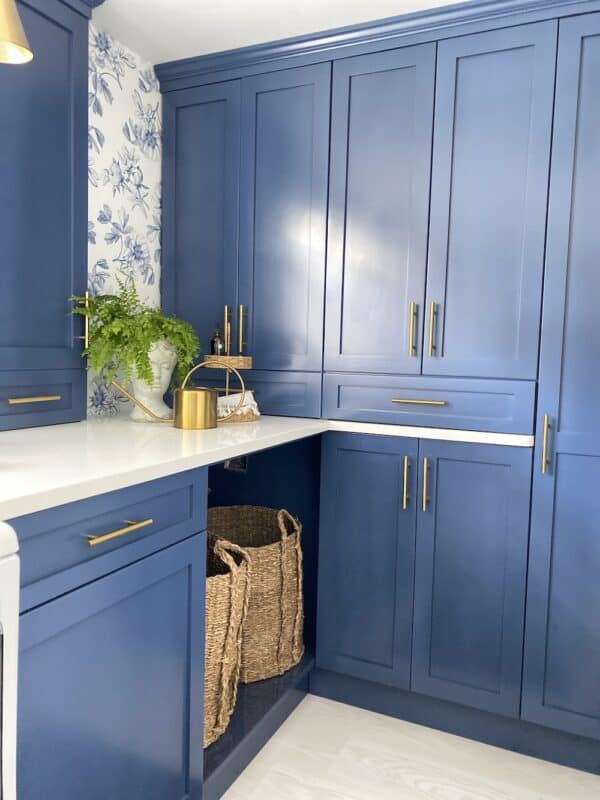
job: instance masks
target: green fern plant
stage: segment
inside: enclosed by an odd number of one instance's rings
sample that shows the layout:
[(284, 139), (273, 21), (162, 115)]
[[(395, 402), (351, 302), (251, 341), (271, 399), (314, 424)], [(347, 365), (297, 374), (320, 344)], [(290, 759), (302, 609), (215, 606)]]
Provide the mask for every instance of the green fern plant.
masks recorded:
[(107, 383), (111, 382), (120, 368), (123, 373), (125, 380), (129, 382), (136, 376), (150, 384), (154, 381), (149, 355), (152, 344), (162, 340), (168, 341), (176, 350), (177, 362), (173, 377), (177, 383), (181, 380), (199, 354), (199, 341), (191, 325), (179, 319), (165, 315), (160, 310), (146, 305), (141, 302), (133, 283), (119, 283), (119, 292), (115, 295), (102, 294), (90, 297), (86, 307), (84, 297), (74, 296), (70, 298), (74, 304), (73, 314), (88, 317), (90, 326), (89, 345), (82, 354), (94, 370), (103, 375)]

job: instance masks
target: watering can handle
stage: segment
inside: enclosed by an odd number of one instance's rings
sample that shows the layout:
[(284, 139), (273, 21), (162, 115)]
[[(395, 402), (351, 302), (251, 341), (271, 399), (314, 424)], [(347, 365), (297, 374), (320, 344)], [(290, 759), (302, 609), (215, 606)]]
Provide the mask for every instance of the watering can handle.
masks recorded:
[[(233, 416), (243, 405), (245, 401), (246, 390), (244, 381), (240, 373), (233, 367), (223, 362), (215, 361), (206, 362), (205, 361), (191, 369), (186, 375), (182, 384), (181, 389), (185, 389), (189, 379), (194, 372), (202, 367), (217, 365), (234, 373), (238, 378), (240, 382), (242, 390), (241, 398), (236, 408), (224, 417), (222, 417), (220, 421), (226, 420)], [(168, 417), (162, 417), (154, 413), (148, 408), (123, 386), (114, 379), (111, 384), (120, 392), (145, 413), (157, 422), (169, 423), (173, 423), (173, 419)]]
[(224, 421), (235, 415), (242, 407), (244, 405), (246, 393), (245, 384), (241, 374), (236, 368), (224, 362), (215, 360), (205, 361), (197, 365), (190, 370), (185, 377), (181, 386), (181, 390), (185, 389), (188, 381), (192, 375), (199, 369), (203, 367), (209, 367), (218, 366), (230, 372), (234, 373), (240, 382), (241, 388), (241, 395), (240, 400), (235, 408), (225, 416), (218, 421)]

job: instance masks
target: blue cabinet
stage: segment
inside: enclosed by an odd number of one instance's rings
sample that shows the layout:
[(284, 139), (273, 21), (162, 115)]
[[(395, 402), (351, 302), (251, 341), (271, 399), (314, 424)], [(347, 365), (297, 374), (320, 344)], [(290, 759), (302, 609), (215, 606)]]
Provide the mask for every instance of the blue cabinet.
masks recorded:
[(411, 646), (418, 443), (415, 439), (335, 433), (329, 433), (323, 439), (317, 635), (317, 665), (322, 668), (396, 687), (408, 688), (410, 683)]
[(87, 221), (87, 18), (57, 0), (30, 0), (17, 4), (35, 57), (30, 64), (0, 70), (0, 97), (4, 111), (0, 125), (0, 237), (4, 254), (0, 279), (0, 429), (78, 420), (85, 416), (85, 370), (81, 359), (80, 322), (70, 315), (70, 295), (84, 293), (87, 279), (86, 225)]
[(43, 797), (65, 800), (124, 798), (131, 800), (199, 800), (202, 795), (202, 763), (205, 536), (200, 534), (21, 615), (20, 626), (18, 776), (19, 800), (38, 800)]
[(415, 606), (412, 675), (412, 690), (507, 716), (518, 717), (520, 704), (531, 471), (531, 450), (512, 447), (421, 440), (419, 445), (420, 475), (415, 581)]
[(234, 312), (237, 306), (239, 155), (240, 147), (240, 84), (238, 80), (165, 94), (163, 110), (164, 143), (163, 190), (163, 255), (162, 302), (165, 309), (192, 323), (200, 339), (203, 354), (208, 353), (210, 340), (217, 323), (223, 328), (225, 307), (229, 306), (233, 339), (237, 333), (237, 317)]
[[(600, 180), (600, 151), (597, 141), (600, 128), (600, 14), (577, 17), (561, 22), (549, 218), (534, 483), (522, 717), (526, 719), (576, 734), (600, 739), (600, 580), (600, 540), (598, 522), (600, 515), (600, 419), (598, 415), (600, 344), (598, 325), (600, 230), (598, 223), (598, 187)], [(545, 416), (549, 428), (544, 438)]]
[(557, 22), (550, 21), (445, 40), (438, 47), (425, 336), (423, 374), (462, 377), (536, 379), (550, 148), (552, 124)]
[(435, 72), (435, 43), (340, 60), (333, 67), (332, 127), (325, 354), (326, 370), (415, 374), (421, 373), (422, 331), (425, 284)]
[(239, 315), (243, 315), (243, 330), (238, 330), (238, 350), (251, 353), (257, 370), (322, 371), (323, 311), (329, 143), (330, 91), (330, 64), (320, 65), (280, 71), (244, 79), (242, 83), (242, 141), (240, 203)]

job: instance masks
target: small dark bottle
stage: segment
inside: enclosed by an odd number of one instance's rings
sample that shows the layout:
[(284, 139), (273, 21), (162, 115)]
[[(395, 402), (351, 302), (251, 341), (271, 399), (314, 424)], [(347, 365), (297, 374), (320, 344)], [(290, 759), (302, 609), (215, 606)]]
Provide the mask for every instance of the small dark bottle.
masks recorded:
[(217, 326), (210, 342), (211, 355), (222, 356), (225, 354), (225, 346), (223, 337), (220, 328)]

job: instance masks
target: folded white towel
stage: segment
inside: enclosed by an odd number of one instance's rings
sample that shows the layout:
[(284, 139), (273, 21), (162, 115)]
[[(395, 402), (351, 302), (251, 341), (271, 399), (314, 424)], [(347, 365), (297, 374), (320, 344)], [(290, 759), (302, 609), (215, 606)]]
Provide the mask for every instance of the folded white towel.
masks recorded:
[[(217, 410), (218, 418), (222, 418), (234, 411), (240, 401), (241, 393), (235, 393), (224, 396), (219, 396), (217, 406)], [(252, 391), (246, 391), (243, 405), (235, 412), (239, 415), (245, 414), (252, 411), (256, 416), (260, 416), (260, 412)]]

